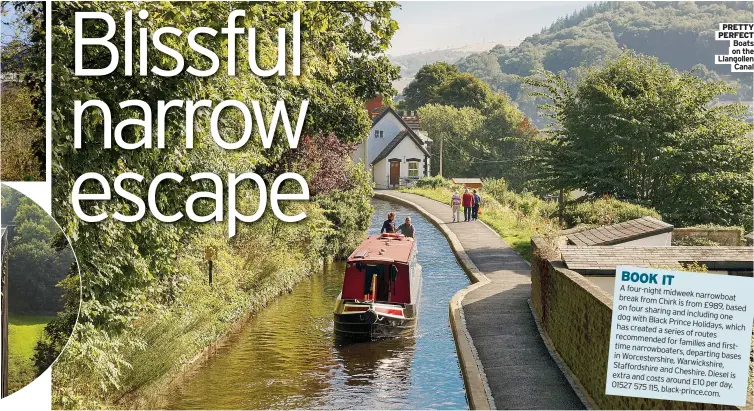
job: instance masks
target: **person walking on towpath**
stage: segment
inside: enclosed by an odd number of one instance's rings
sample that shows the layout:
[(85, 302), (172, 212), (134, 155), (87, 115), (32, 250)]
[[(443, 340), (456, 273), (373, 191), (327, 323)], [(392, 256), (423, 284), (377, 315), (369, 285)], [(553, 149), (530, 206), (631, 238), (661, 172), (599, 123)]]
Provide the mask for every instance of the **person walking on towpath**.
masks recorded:
[(390, 212), (387, 216), (387, 220), (384, 221), (381, 229), (380, 233), (395, 233), (396, 231), (394, 220), (395, 220), (395, 214), (394, 212)]
[(474, 220), (478, 220), (478, 214), (481, 203), (482, 202), (481, 197), (477, 192), (476, 190), (473, 190), (474, 206), (473, 204), (472, 215), (472, 219)]
[(457, 222), (460, 221), (460, 215), (461, 197), (458, 192), (459, 191), (455, 191), (455, 192), (452, 196), (451, 200), (452, 216), (453, 222)]
[(414, 227), (411, 223), (411, 218), (406, 216), (405, 223), (400, 225), (398, 228), (398, 232), (410, 238), (415, 238), (415, 229)]
[(471, 221), (472, 215), (472, 209), (474, 205), (474, 197), (470, 192), (468, 188), (466, 188), (463, 195), (462, 200), (462, 204), (464, 208), (464, 221)]

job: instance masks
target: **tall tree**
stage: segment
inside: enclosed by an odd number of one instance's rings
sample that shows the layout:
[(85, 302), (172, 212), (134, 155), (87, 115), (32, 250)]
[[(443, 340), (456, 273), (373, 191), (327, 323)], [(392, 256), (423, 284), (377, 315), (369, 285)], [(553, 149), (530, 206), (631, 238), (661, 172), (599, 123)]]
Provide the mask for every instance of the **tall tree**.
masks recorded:
[(551, 103), (544, 107), (555, 122), (542, 159), (549, 178), (555, 188), (571, 189), (580, 188), (596, 194), (607, 194), (654, 207), (670, 222), (683, 225), (706, 223), (752, 227), (752, 153), (751, 125), (744, 120), (746, 107), (736, 104), (718, 104), (715, 97), (732, 91), (730, 86), (720, 81), (706, 82), (692, 73), (679, 72), (653, 58), (627, 52), (601, 69), (592, 71), (572, 90), (561, 76), (546, 72), (538, 79), (528, 79), (527, 83), (542, 90), (540, 95), (550, 98)]
[(442, 83), (438, 91), (437, 102), (442, 102), (459, 108), (464, 107), (482, 108), (492, 95), (492, 93), (488, 85), (472, 74), (464, 73), (447, 79)]
[(469, 172), (470, 158), (468, 152), (468, 145), (475, 143), (471, 137), (481, 126), (484, 118), (479, 110), (469, 107), (458, 108), (445, 105), (430, 104), (424, 106), (419, 110), (422, 118), (422, 126), (433, 139), (432, 150), (432, 174), (444, 176), (467, 177)]
[(405, 89), (403, 93), (404, 98), (401, 102), (401, 109), (416, 110), (428, 103), (435, 103), (439, 102), (443, 84), (448, 80), (460, 75), (459, 69), (454, 65), (444, 62), (429, 64), (422, 67), (411, 82)]
[(8, 268), (10, 283), (9, 310), (17, 314), (55, 315), (62, 307), (61, 296), (62, 292), (58, 285), (67, 275), (73, 261), (73, 254), (70, 248), (57, 249), (56, 244), (60, 231), (56, 223), (44, 210), (31, 200), (12, 188), (3, 185), (2, 190), (2, 216), (12, 218), (3, 222), (14, 221), (13, 238), (9, 239), (8, 258)]
[(36, 34), (43, 28), (45, 7), (45, 2), (12, 2), (2, 1), (0, 5), (0, 13), (3, 17), (0, 53), (0, 72), (4, 73), (0, 90), (2, 103), (0, 107), (0, 145), (2, 161), (0, 165), (0, 179), (8, 181), (39, 180), (44, 178), (45, 143), (43, 126), (45, 121), (44, 98), (44, 36)]
[[(128, 367), (121, 354), (120, 346), (134, 342), (124, 332), (140, 315), (169, 301), (178, 276), (175, 260), (197, 238), (202, 226), (185, 218), (167, 225), (150, 216), (128, 224), (109, 219), (93, 225), (78, 220), (69, 201), (74, 181), (85, 172), (97, 171), (109, 181), (126, 171), (142, 174), (148, 182), (161, 172), (176, 172), (187, 175), (197, 172), (211, 172), (223, 177), (230, 173), (254, 171), (266, 178), (287, 167), (287, 143), (279, 126), (271, 148), (264, 149), (259, 138), (253, 138), (241, 149), (227, 152), (215, 146), (208, 134), (209, 115), (198, 115), (195, 147), (189, 151), (183, 142), (185, 119), (180, 115), (168, 115), (165, 123), (166, 149), (121, 150), (103, 148), (102, 117), (94, 111), (82, 121), (82, 148), (73, 149), (74, 121), (72, 108), (75, 100), (99, 99), (111, 107), (113, 125), (139, 114), (118, 108), (121, 101), (144, 98), (155, 113), (159, 100), (188, 99), (259, 101), (263, 107), (271, 107), (277, 99), (284, 99), (289, 107), (297, 107), (304, 98), (311, 101), (302, 136), (333, 136), (345, 143), (359, 141), (368, 131), (371, 124), (362, 103), (376, 94), (393, 95), (392, 83), (399, 73), (383, 55), (398, 25), (389, 14), (394, 2), (204, 2), (56, 2), (52, 4), (53, 95), (52, 192), (54, 215), (72, 241), (81, 265), (83, 290), (80, 321), (68, 350), (68, 374), (94, 374), (104, 389), (117, 385), (122, 370)], [(125, 53), (120, 53), (117, 70), (109, 76), (81, 77), (74, 76), (74, 21), (76, 12), (105, 12), (121, 23), (129, 11), (148, 10), (149, 18), (139, 23), (153, 32), (160, 27), (174, 27), (186, 33), (197, 27), (210, 27), (220, 32), (232, 10), (245, 10), (245, 18), (236, 20), (240, 26), (256, 29), (256, 46), (240, 40), (236, 46), (237, 75), (227, 76), (227, 45), (218, 34), (216, 41), (199, 42), (217, 54), (222, 64), (216, 75), (204, 78), (187, 75), (171, 77), (124, 75)], [(249, 70), (249, 47), (254, 47), (263, 65), (272, 62), (277, 52), (277, 29), (285, 26), (290, 33), (293, 12), (300, 11), (302, 76), (258, 78)], [(215, 190), (213, 186), (184, 181), (157, 195), (156, 204), (162, 211), (182, 209), (190, 193)], [(188, 65), (205, 69), (211, 64), (205, 57), (191, 50), (185, 36), (163, 36), (163, 41), (183, 55)], [(134, 215), (134, 204), (115, 196), (110, 202), (84, 205), (84, 213), (119, 212)], [(83, 57), (87, 65), (105, 67), (111, 56), (104, 47), (87, 47)], [(176, 61), (157, 51), (151, 41), (147, 46), (148, 62), (170, 70)], [(220, 118), (222, 128), (232, 135), (240, 135), (242, 122), (232, 114)], [(83, 26), (84, 37), (100, 37), (107, 31), (104, 23), (94, 20)], [(147, 196), (146, 184), (127, 184), (127, 189), (143, 199)], [(142, 139), (140, 127), (127, 127), (126, 141)], [(124, 32), (118, 29), (111, 42), (124, 51)], [(286, 50), (292, 49), (292, 36), (286, 36)], [(135, 46), (133, 61), (140, 61), (140, 50)], [(83, 186), (85, 193), (99, 188)], [(272, 110), (264, 114), (268, 123)]]

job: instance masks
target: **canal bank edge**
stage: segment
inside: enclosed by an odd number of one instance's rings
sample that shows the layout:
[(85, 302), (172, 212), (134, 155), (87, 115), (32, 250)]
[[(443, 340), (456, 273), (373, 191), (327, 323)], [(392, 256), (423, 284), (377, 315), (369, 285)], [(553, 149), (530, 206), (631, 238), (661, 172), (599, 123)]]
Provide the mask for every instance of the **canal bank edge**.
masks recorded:
[(470, 334), (467, 329), (462, 304), (461, 304), (466, 294), (489, 283), (490, 279), (479, 270), (467, 254), (463, 246), (453, 232), (447, 228), (446, 224), (420, 206), (408, 200), (380, 191), (375, 191), (374, 198), (390, 201), (408, 206), (416, 210), (426, 218), (443, 233), (450, 245), (461, 267), (473, 283), (459, 291), (452, 297), (449, 306), (449, 314), (451, 329), (453, 334), (470, 409), (479, 410), (490, 410), (496, 408), (482, 365)]
[[(246, 312), (230, 323), (229, 327), (212, 341), (199, 350), (188, 360), (171, 368), (169, 371), (143, 386), (120, 395), (108, 407), (112, 408), (133, 409), (165, 409), (165, 393), (181, 384), (182, 380), (187, 377), (217, 352), (218, 348), (226, 342), (264, 308), (278, 298), (292, 291), (294, 287), (306, 278), (312, 275), (312, 271), (302, 272), (302, 273), (291, 281), (278, 288), (273, 288), (267, 292), (255, 307), (247, 307)], [(320, 260), (320, 267), (324, 261)]]

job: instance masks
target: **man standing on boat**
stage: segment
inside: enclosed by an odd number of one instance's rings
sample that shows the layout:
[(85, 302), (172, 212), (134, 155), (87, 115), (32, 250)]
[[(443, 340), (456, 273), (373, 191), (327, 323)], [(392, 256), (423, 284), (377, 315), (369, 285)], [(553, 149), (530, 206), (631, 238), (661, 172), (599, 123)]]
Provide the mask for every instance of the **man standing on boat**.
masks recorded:
[(380, 233), (394, 233), (396, 232), (394, 220), (395, 220), (395, 214), (394, 212), (390, 212), (387, 216), (387, 220), (384, 221), (381, 229)]
[(474, 205), (474, 197), (470, 192), (468, 188), (466, 188), (462, 198), (462, 202), (464, 209), (464, 221), (471, 221), (472, 217), (472, 209)]
[(461, 197), (458, 192), (459, 191), (454, 191), (456, 192), (452, 195), (451, 202), (453, 221), (454, 222), (460, 221), (460, 215)]
[(406, 237), (415, 238), (415, 231), (414, 227), (411, 223), (411, 218), (406, 216), (405, 223), (399, 226), (397, 231), (401, 234), (405, 235)]

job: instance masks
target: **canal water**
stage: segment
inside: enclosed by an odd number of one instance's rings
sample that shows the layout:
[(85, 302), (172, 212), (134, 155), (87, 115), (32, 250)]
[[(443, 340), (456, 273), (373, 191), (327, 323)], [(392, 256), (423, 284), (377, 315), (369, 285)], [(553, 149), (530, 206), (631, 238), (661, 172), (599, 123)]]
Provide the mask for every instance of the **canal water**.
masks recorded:
[(334, 302), (342, 286), (343, 263), (326, 264), (323, 271), (301, 282), (292, 292), (277, 299), (259, 313), (237, 333), (225, 341), (211, 357), (190, 374), (168, 394), (166, 407), (176, 409), (279, 409), (298, 408), (375, 409), (455, 409), (468, 408), (448, 316), (449, 301), (454, 294), (469, 283), (442, 234), (415, 210), (380, 200), (372, 200), (375, 211), (368, 233), (377, 234), (388, 211), (395, 211), (399, 222), (411, 215), (418, 237), (418, 260), (423, 268), (423, 285), (418, 329), (414, 338), (339, 345), (333, 339), (333, 314)]

